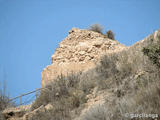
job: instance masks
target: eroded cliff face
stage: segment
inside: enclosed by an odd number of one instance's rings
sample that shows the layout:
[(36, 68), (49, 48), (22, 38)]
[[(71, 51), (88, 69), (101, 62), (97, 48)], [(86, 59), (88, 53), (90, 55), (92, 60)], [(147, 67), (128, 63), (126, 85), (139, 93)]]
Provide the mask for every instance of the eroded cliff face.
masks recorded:
[(69, 74), (72, 72), (87, 71), (87, 70), (92, 68), (95, 67), (96, 63), (99, 61), (100, 57), (107, 53), (116, 52), (122, 50), (126, 47), (118, 42), (118, 41), (105, 38), (105, 36), (99, 33), (87, 30), (82, 30), (77, 28), (73, 28), (73, 29), (69, 31), (69, 35), (61, 42), (55, 52), (52, 56), (52, 64), (48, 66), (42, 71), (41, 76), (42, 80), (41, 81), (41, 85), (42, 87), (49, 83), (49, 82), (54, 80), (57, 76), (62, 74), (65, 75)]

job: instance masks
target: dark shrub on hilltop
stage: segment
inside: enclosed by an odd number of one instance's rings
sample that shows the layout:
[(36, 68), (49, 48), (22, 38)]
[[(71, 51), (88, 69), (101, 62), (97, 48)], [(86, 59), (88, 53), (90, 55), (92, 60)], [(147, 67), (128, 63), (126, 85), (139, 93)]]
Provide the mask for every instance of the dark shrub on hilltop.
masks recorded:
[(100, 33), (102, 34), (103, 28), (100, 24), (94, 24), (90, 26), (89, 29), (89, 30)]
[(106, 33), (106, 37), (110, 39), (115, 40), (115, 35), (112, 30), (108, 30)]

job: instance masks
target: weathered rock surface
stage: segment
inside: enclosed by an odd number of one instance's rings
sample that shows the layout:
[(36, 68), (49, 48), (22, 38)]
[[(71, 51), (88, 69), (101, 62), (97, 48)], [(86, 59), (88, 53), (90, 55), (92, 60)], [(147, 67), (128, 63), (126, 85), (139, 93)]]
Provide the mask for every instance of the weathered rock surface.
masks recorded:
[(110, 52), (114, 52), (119, 51), (127, 47), (121, 44), (117, 41), (106, 38), (105, 37), (105, 36), (99, 33), (87, 30), (82, 30), (77, 28), (73, 28), (69, 33), (68, 37), (67, 37), (60, 43), (58, 48), (56, 49), (54, 54), (52, 56), (52, 64), (46, 67), (42, 72), (41, 76), (42, 80), (41, 83), (42, 87), (46, 85), (49, 81), (51, 81), (59, 75), (64, 74), (62, 75), (66, 75), (72, 72), (85, 71), (94, 67), (96, 63), (100, 58), (103, 55)]
[(32, 111), (31, 106), (31, 105), (22, 106), (16, 107), (5, 109), (2, 113), (5, 119), (8, 120), (29, 120), (31, 119), (38, 114), (42, 113), (43, 112), (49, 111), (49, 110), (53, 109), (53, 106), (50, 104), (45, 105), (47, 106), (42, 105), (38, 108)]
[(2, 113), (7, 120), (21, 120), (25, 113), (26, 115), (26, 112), (29, 112), (31, 107), (31, 105), (26, 105), (28, 106), (22, 106), (10, 108), (5, 109)]

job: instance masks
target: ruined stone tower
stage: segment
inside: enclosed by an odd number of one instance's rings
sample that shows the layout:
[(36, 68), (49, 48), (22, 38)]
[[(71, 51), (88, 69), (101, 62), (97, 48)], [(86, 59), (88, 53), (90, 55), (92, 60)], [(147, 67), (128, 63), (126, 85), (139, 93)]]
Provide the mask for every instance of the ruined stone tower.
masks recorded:
[(73, 28), (70, 32), (69, 30), (69, 35), (60, 43), (58, 48), (56, 49), (54, 54), (52, 56), (52, 64), (48, 66), (42, 71), (41, 76), (42, 80), (41, 81), (41, 85), (42, 87), (49, 83), (49, 82), (54, 80), (57, 76), (62, 74), (65, 75), (69, 74), (72, 72), (85, 71), (91, 68), (95, 67), (95, 65), (103, 54), (116, 51), (121, 50), (125, 48), (126, 47), (118, 42), (119, 41), (109, 39), (107, 38), (103, 35), (99, 33), (92, 31), (86, 30), (82, 30), (77, 28)]

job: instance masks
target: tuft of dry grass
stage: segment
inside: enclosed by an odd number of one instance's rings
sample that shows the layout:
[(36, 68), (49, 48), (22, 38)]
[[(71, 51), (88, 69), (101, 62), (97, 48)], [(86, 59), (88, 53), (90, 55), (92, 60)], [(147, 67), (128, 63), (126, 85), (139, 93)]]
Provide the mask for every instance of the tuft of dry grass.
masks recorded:
[(96, 105), (95, 105), (90, 108), (88, 109), (90, 110), (88, 110), (80, 116), (79, 120), (108, 120), (108, 112), (109, 114), (108, 108), (104, 105), (98, 104)]

